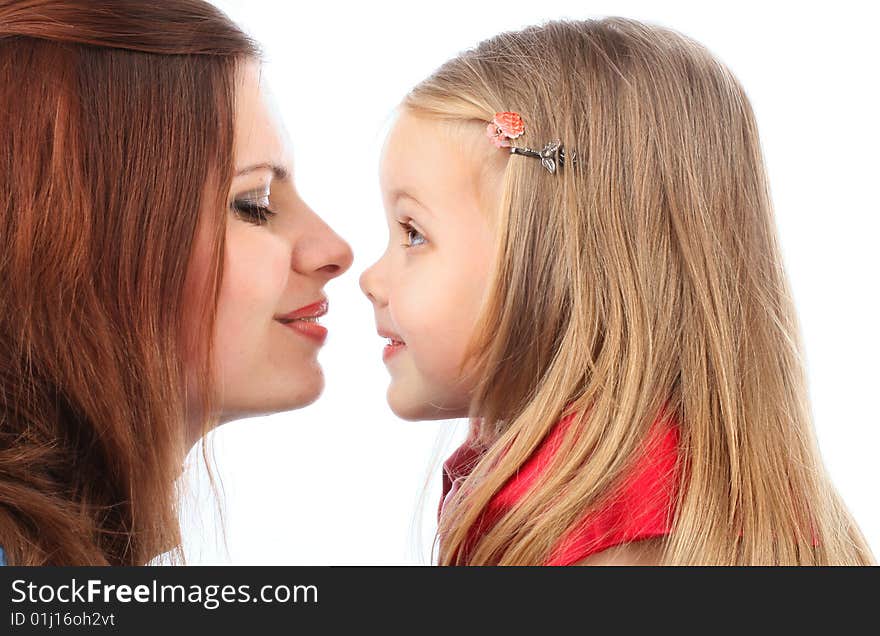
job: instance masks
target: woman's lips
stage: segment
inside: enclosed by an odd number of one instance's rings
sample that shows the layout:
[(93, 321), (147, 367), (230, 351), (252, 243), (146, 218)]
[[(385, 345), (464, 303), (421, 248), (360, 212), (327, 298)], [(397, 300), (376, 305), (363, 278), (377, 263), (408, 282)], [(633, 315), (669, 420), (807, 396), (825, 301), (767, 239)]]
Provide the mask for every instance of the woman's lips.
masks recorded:
[(327, 329), (318, 323), (318, 320), (328, 312), (329, 304), (326, 298), (322, 297), (318, 301), (282, 316), (274, 318), (283, 325), (312, 340), (322, 346), (327, 336)]
[(329, 308), (329, 302), (325, 297), (320, 300), (284, 315), (275, 316), (275, 320), (286, 321), (304, 318), (317, 318), (326, 314)]
[(286, 323), (280, 323), (284, 326), (316, 342), (321, 346), (325, 342), (328, 331), (325, 327), (315, 322), (303, 320), (296, 320)]

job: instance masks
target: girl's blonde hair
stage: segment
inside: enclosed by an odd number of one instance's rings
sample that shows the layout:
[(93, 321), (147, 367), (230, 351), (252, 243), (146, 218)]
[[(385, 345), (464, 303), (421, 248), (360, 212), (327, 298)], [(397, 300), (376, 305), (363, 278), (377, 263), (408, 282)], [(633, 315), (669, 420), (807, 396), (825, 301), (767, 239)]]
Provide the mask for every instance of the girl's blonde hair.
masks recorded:
[[(488, 122), (497, 111), (519, 111), (526, 122), (526, 134), (514, 143), (535, 148), (557, 138), (580, 159), (551, 176), (535, 158), (509, 158), (498, 213), (498, 247), (483, 318), (472, 348), (480, 379), (474, 398), (474, 432), (490, 448), (446, 507), (439, 527), (441, 564), (540, 564), (547, 560), (555, 544), (585, 515), (600, 509), (623, 480), (664, 406), (674, 417), (680, 433), (680, 461), (672, 531), (663, 542), (662, 564), (856, 565), (873, 563), (871, 551), (824, 469), (813, 430), (798, 323), (782, 260), (754, 114), (742, 87), (730, 71), (699, 44), (673, 30), (616, 17), (597, 20), (555, 22), (493, 37), (444, 64), (406, 97), (402, 105), (411, 112), (448, 121)], [(523, 464), (561, 417), (577, 414), (551, 464), (525, 497), (469, 546), (467, 536), (493, 496)]]

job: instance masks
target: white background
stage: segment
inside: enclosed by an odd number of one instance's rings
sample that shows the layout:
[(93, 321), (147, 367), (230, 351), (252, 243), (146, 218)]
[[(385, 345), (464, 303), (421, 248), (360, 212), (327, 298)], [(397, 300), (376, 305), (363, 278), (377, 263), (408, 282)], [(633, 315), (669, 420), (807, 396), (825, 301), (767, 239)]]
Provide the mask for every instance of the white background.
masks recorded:
[[(837, 2), (825, 12), (783, 3), (588, 2), (564, 0), (420, 3), (310, 3), (222, 0), (215, 2), (262, 44), (268, 58), (264, 72), (294, 146), (295, 180), (304, 199), (351, 244), (356, 258), (352, 270), (328, 286), (331, 310), (324, 322), (331, 332), (320, 357), (327, 379), (322, 399), (306, 409), (229, 423), (213, 434), (215, 460), (225, 488), (226, 552), (202, 473), (191, 470), (192, 503), (184, 514), (184, 545), (190, 563), (280, 564), (428, 564), (440, 484), (439, 463), (456, 445), (466, 424), (399, 421), (384, 403), (388, 379), (370, 305), (358, 289), (358, 275), (383, 252), (387, 233), (377, 183), (378, 154), (394, 107), (409, 88), (448, 58), (495, 33), (557, 18), (584, 18), (620, 15), (672, 27), (707, 45), (742, 80), (755, 110), (771, 182), (779, 233), (802, 327), (816, 427), (824, 460), (835, 484), (880, 559), (880, 432), (878, 410), (877, 259), (878, 104), (876, 95), (877, 35), (863, 3)], [(427, 482), (426, 499), (420, 509), (418, 499)]]

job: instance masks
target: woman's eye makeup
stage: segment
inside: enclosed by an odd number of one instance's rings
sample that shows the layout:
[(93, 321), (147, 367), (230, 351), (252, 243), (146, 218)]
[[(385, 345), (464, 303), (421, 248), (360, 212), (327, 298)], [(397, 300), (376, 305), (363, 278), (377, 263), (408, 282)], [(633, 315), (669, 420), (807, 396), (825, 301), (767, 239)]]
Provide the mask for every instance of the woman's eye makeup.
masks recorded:
[(398, 223), (402, 228), (407, 238), (407, 243), (401, 245), (406, 248), (416, 247), (426, 243), (426, 239), (419, 230), (415, 228), (412, 224), (408, 222), (398, 221)]
[(232, 211), (245, 221), (257, 225), (263, 225), (269, 221), (271, 217), (278, 214), (269, 208), (269, 192), (265, 190), (245, 193), (236, 197), (231, 204)]

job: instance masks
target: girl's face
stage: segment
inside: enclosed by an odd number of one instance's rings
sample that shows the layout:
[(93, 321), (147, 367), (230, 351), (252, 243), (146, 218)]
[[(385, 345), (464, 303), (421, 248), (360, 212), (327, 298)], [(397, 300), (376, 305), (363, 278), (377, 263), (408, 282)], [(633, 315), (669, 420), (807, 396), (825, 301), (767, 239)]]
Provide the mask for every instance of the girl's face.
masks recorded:
[[(282, 129), (269, 107), (261, 85), (259, 65), (246, 65), (237, 86), (234, 151), (235, 173), (228, 196), (224, 277), (219, 298), (213, 367), (219, 382), (220, 422), (302, 407), (316, 400), (323, 388), (323, 374), (316, 357), (327, 331), (317, 323), (299, 320), (285, 326), (278, 318), (302, 308), (307, 315), (320, 314), (327, 298), (323, 286), (349, 268), (353, 260), (350, 248), (299, 196), (293, 184), (292, 160)], [(209, 233), (204, 225), (199, 229), (191, 275), (194, 281), (200, 280), (208, 263)], [(214, 216), (203, 212), (202, 219)]]
[(500, 193), (500, 179), (507, 157), (485, 137), (485, 125), (467, 124), (452, 125), (402, 111), (385, 144), (381, 160), (380, 183), (389, 231), (389, 243), (382, 257), (360, 276), (361, 288), (373, 304), (379, 335), (396, 341), (384, 348), (383, 357), (392, 379), (387, 395), (390, 407), (399, 417), (411, 420), (468, 417), (474, 382), (469, 364), (460, 370), (485, 295), (494, 246), (493, 211)]

